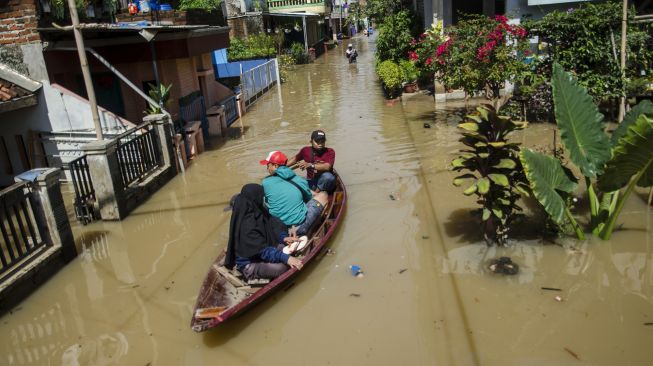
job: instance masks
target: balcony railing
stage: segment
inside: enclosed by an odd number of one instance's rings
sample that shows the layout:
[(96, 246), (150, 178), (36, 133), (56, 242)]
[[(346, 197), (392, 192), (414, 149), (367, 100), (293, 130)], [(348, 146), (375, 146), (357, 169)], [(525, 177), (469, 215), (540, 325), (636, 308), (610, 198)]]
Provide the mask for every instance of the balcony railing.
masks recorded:
[(269, 9), (289, 8), (296, 7), (315, 7), (320, 6), (325, 7), (325, 0), (268, 0), (267, 2)]

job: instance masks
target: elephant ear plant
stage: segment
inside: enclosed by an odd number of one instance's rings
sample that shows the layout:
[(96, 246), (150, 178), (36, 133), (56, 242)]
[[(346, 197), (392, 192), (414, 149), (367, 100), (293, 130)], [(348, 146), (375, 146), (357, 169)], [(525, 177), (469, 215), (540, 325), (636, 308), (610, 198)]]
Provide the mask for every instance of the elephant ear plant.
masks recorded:
[(528, 195), (528, 188), (518, 156), (519, 144), (508, 142), (508, 137), (512, 132), (526, 127), (526, 123), (513, 122), (507, 117), (498, 115), (493, 107), (486, 105), (477, 108), (477, 112), (467, 116), (466, 120), (459, 124), (463, 136), (459, 139), (466, 147), (460, 150), (460, 156), (452, 161), (452, 169), (457, 172), (465, 172), (454, 179), (453, 184), (459, 186), (465, 183), (469, 184), (463, 193), (467, 195), (475, 194), (478, 198), (478, 203), (482, 205), (481, 212), (481, 225), (485, 240), (489, 245), (496, 243), (501, 245), (505, 244), (509, 225), (514, 213), (522, 209), (515, 203), (520, 197), (519, 191)]
[[(653, 186), (653, 130), (651, 118), (646, 116), (653, 113), (653, 104), (646, 102), (634, 107), (625, 118), (623, 123), (614, 133), (611, 140), (604, 131), (605, 127), (602, 116), (585, 88), (581, 87), (559, 64), (553, 64), (552, 84), (556, 118), (562, 141), (570, 160), (578, 169), (584, 178), (590, 207), (590, 231), (604, 239), (609, 239), (614, 228), (615, 221), (635, 184), (642, 186)], [(575, 177), (555, 159), (524, 148), (520, 155), (533, 194), (553, 220), (560, 225), (569, 222), (580, 240), (584, 239), (584, 233), (576, 221), (570, 210), (568, 197), (577, 187)], [(628, 186), (623, 196), (620, 197), (619, 189)]]

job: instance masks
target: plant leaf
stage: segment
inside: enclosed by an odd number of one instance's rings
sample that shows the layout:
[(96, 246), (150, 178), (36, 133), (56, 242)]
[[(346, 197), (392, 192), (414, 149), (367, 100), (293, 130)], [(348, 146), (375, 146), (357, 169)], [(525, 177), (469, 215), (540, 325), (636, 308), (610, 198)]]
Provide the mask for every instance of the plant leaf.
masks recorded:
[(473, 174), (471, 174), (467, 173), (469, 174), (464, 174), (456, 177), (455, 179), (454, 177), (453, 184), (456, 186), (460, 186), (465, 180), (474, 178), (475, 180), (476, 176)]
[(480, 177), (476, 182), (477, 187), (478, 185), (478, 193), (482, 195), (486, 194), (489, 190), (490, 186), (490, 181), (485, 177)]
[(468, 123), (461, 123), (457, 126), (460, 128), (465, 130), (474, 132), (478, 131), (478, 126), (476, 123), (470, 122), (466, 122)]
[(556, 223), (562, 224), (564, 220), (566, 205), (565, 201), (558, 192), (559, 191), (570, 193), (576, 189), (577, 183), (570, 179), (569, 175), (561, 165), (558, 160), (552, 157), (526, 149), (523, 149), (520, 154), (520, 159), (524, 167), (525, 174), (530, 184), (531, 190), (536, 199), (541, 203), (545, 210)]
[(561, 138), (572, 162), (579, 167), (583, 175), (587, 177), (595, 177), (603, 172), (603, 165), (611, 158), (610, 143), (608, 137), (604, 132), (603, 116), (599, 112), (585, 88), (581, 87), (574, 81), (569, 73), (565, 72), (559, 64), (555, 63), (553, 67), (552, 86), (556, 120), (561, 132)]
[(498, 174), (494, 173), (492, 174), (488, 174), (488, 177), (495, 183), (501, 186), (506, 187), (510, 184), (509, 183), (507, 176), (503, 174)]
[(622, 136), (625, 135), (628, 129), (637, 119), (641, 114), (653, 114), (653, 103), (648, 100), (643, 100), (631, 109), (625, 116), (623, 120), (615, 130), (612, 134), (611, 139), (612, 146), (615, 147)]
[(463, 194), (468, 196), (476, 192), (477, 191), (477, 187), (476, 182), (469, 187), (463, 191)]
[(510, 159), (501, 159), (499, 163), (493, 166), (495, 168), (508, 169), (512, 169), (516, 167), (516, 163), (514, 160)]
[(491, 211), (486, 208), (484, 208), (482, 214), (482, 221), (486, 221), (490, 216), (491, 215)]
[(625, 186), (630, 181), (631, 177), (643, 171), (637, 185), (643, 187), (648, 187), (653, 185), (653, 119), (644, 114), (640, 114), (635, 123), (630, 126), (623, 137), (620, 138), (614, 150), (614, 156), (607, 164), (605, 173), (599, 177), (598, 182), (599, 187), (602, 191), (607, 192), (615, 191)]

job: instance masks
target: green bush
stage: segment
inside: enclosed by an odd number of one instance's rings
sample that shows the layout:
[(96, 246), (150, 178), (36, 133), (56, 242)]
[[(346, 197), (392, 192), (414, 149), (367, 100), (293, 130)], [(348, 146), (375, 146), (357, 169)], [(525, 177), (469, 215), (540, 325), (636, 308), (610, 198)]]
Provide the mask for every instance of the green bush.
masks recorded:
[(302, 43), (297, 42), (293, 42), (290, 49), (289, 53), (294, 60), (296, 64), (304, 64), (308, 63), (309, 59), (308, 55), (305, 51), (304, 46)]
[(379, 34), (377, 38), (377, 49), (376, 56), (379, 61), (391, 60), (397, 62), (404, 59), (410, 47), (410, 43), (413, 38), (410, 31), (411, 23), (410, 13), (405, 9), (396, 14), (387, 16), (383, 22), (379, 27)]
[(400, 66), (394, 62), (389, 60), (387, 60), (378, 64), (377, 69), (377, 73), (383, 85), (384, 90), (388, 99), (396, 98), (396, 97), (400, 95), (402, 81), (403, 79), (403, 72)]
[(403, 78), (403, 82), (410, 83), (416, 81), (419, 75), (417, 67), (414, 62), (407, 60), (400, 60), (400, 66), (402, 70)]
[(220, 8), (220, 3), (221, 5), (222, 0), (181, 0), (179, 3), (179, 10), (198, 9), (211, 10)]
[(233, 61), (253, 59), (268, 58), (276, 56), (276, 43), (273, 37), (262, 33), (256, 35), (252, 35), (245, 39), (239, 39), (235, 38), (230, 41), (230, 45), (227, 52), (229, 61)]
[(282, 55), (279, 55), (277, 60), (279, 65), (279, 70), (280, 82), (283, 83), (288, 80), (289, 70), (296, 64), (294, 59), (291, 55), (286, 54)]

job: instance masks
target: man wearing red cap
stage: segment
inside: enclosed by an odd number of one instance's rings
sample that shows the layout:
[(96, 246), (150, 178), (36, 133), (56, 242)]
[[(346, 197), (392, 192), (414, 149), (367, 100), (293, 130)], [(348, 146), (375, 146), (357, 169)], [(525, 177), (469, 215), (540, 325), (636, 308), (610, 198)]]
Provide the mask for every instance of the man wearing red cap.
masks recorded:
[(269, 176), (263, 179), (262, 185), (264, 189), (266, 201), (270, 214), (277, 217), (289, 227), (297, 225), (297, 235), (304, 235), (321, 212), (327, 200), (326, 194), (318, 194), (313, 197), (306, 180), (295, 174), (293, 170), (287, 167), (287, 158), (281, 151), (271, 151), (265, 159), (260, 161), (260, 165), (266, 165)]
[(319, 130), (314, 130), (311, 135), (310, 146), (305, 146), (298, 152), (296, 156), (290, 158), (288, 162), (289, 167), (295, 164), (302, 169), (306, 169), (310, 189), (318, 192), (323, 191), (330, 193), (335, 189), (336, 178), (331, 172), (335, 162), (335, 151), (331, 148), (325, 147), (326, 139), (325, 131)]

